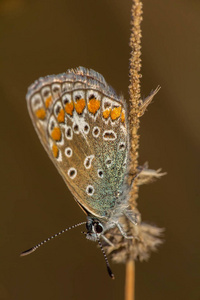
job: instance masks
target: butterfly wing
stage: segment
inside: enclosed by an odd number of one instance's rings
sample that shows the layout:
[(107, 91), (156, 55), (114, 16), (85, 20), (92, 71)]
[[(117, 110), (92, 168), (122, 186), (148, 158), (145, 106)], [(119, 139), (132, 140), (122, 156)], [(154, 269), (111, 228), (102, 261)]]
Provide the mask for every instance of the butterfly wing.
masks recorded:
[(41, 78), (32, 85), (30, 87), (27, 94), (27, 100), (28, 108), (33, 124), (44, 147), (53, 162), (62, 176), (68, 187), (81, 207), (88, 213), (98, 217), (107, 217), (115, 206), (121, 192), (127, 167), (127, 157), (129, 142), (127, 131), (127, 122), (125, 110), (125, 103), (123, 99), (118, 97), (110, 86), (106, 82), (102, 75), (94, 71), (80, 67), (75, 70), (69, 70), (65, 73), (58, 75), (54, 75)]

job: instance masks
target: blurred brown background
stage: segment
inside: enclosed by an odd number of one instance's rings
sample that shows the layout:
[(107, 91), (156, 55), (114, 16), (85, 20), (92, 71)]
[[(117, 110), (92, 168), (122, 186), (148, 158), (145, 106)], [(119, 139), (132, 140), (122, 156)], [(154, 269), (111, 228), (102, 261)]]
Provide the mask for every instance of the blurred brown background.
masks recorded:
[[(28, 86), (40, 76), (64, 72), (69, 68), (83, 66), (94, 69), (102, 74), (118, 93), (122, 92), (128, 100), (128, 84), (130, 17), (131, 0), (52, 0), (48, 1), (30, 0), (0, 0), (0, 48), (1, 134), (1, 172), (0, 231), (0, 300), (67, 299), (123, 299), (124, 273), (124, 265), (111, 265), (117, 279), (113, 282), (107, 275), (103, 257), (95, 243), (86, 240), (80, 232), (82, 228), (69, 232), (45, 246), (35, 253), (24, 258), (19, 258), (19, 253), (52, 234), (62, 229), (85, 219), (85, 216), (74, 201), (63, 181), (42, 147), (31, 123), (26, 106), (25, 97)], [(199, 165), (200, 135), (199, 117), (200, 101), (199, 97), (200, 49), (200, 0), (143, 0), (144, 8), (142, 51), (143, 66), (142, 95), (146, 95), (159, 84), (162, 88), (141, 121), (140, 136), (140, 165), (148, 160), (150, 168), (161, 168), (169, 174), (157, 182), (141, 187), (138, 204), (144, 220), (166, 228), (165, 243), (157, 253), (153, 254), (149, 263), (136, 263), (136, 300), (149, 299), (200, 299), (200, 221)]]

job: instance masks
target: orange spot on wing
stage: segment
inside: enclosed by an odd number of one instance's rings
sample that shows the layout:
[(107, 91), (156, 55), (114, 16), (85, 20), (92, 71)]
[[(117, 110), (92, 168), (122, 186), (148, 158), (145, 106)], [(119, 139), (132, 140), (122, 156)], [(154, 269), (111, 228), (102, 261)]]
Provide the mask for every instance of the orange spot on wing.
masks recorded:
[(125, 122), (125, 114), (123, 110), (121, 116), (121, 121), (124, 122)]
[(65, 114), (63, 109), (61, 109), (57, 117), (57, 119), (59, 123), (63, 123), (64, 122), (64, 118)]
[(78, 114), (81, 114), (83, 112), (83, 108), (84, 110), (86, 103), (85, 105), (85, 100), (84, 99), (80, 99), (76, 101), (78, 102), (75, 103), (75, 108)]
[(93, 115), (94, 114), (97, 112), (100, 107), (100, 101), (94, 98), (93, 98), (89, 101), (88, 106), (89, 113), (90, 111)]
[(53, 144), (52, 149), (53, 155), (56, 159), (58, 156), (58, 150), (59, 152), (57, 145)]
[(42, 108), (38, 109), (35, 113), (35, 114), (37, 117), (38, 118), (42, 120), (44, 120), (46, 116), (46, 112), (44, 108)]
[(51, 134), (51, 136), (55, 141), (59, 141), (61, 138), (61, 131), (59, 127), (55, 127), (52, 131)]
[(50, 96), (45, 100), (45, 105), (47, 109), (51, 104), (52, 102), (52, 97)]
[(121, 107), (116, 107), (112, 109), (111, 114), (111, 118), (112, 120), (116, 120), (121, 114)]
[(103, 116), (106, 120), (110, 115), (111, 109), (105, 109), (107, 110), (103, 111)]
[(65, 109), (66, 113), (72, 116), (73, 114), (73, 112), (74, 106), (72, 102), (71, 103), (67, 103), (65, 106)]

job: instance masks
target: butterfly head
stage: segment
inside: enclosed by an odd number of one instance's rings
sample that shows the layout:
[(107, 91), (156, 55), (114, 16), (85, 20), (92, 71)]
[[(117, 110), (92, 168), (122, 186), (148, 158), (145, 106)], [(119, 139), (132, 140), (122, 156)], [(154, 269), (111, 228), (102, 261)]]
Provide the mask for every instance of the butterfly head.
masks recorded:
[(97, 219), (96, 218), (88, 217), (88, 219), (86, 225), (87, 232), (86, 234), (86, 238), (90, 240), (97, 241), (104, 232), (105, 231), (105, 227), (103, 223)]

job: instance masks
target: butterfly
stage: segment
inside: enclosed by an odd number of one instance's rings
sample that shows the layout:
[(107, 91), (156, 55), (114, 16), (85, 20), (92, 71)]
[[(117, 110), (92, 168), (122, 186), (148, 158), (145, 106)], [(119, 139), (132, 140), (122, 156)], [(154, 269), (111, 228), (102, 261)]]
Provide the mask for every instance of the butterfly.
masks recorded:
[[(49, 240), (65, 231), (86, 223), (86, 238), (98, 242), (104, 255), (110, 277), (115, 278), (109, 266), (107, 258), (99, 239), (104, 239), (107, 243), (111, 243), (104, 234), (116, 226), (125, 238), (133, 238), (127, 236), (119, 219), (125, 215), (133, 224), (137, 223), (136, 214), (129, 208), (128, 199), (128, 193), (130, 188), (126, 183), (125, 179), (128, 171), (129, 153), (130, 146), (128, 126), (128, 116), (126, 103), (123, 97), (116, 94), (112, 87), (108, 85), (102, 75), (93, 70), (80, 67), (58, 75), (53, 75), (41, 78), (31, 85), (26, 96), (29, 114), (36, 131), (43, 146), (67, 185), (77, 203), (87, 216), (87, 221), (68, 228), (53, 236)], [(22, 256), (33, 252), (47, 240), (22, 253)]]

